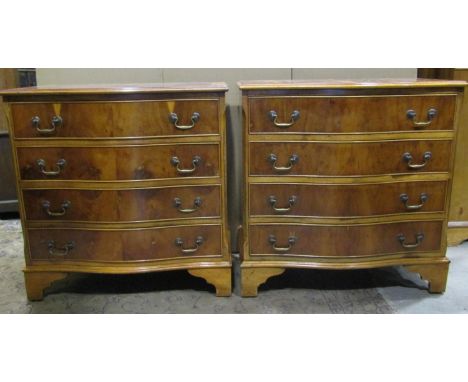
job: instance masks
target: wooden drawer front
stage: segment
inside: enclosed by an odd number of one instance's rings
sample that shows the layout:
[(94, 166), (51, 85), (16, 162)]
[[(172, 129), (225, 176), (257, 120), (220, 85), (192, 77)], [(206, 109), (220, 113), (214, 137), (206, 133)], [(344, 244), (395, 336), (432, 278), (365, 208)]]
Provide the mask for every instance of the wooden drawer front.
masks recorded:
[[(133, 180), (167, 178), (219, 176), (219, 144), (179, 144), (177, 145), (165, 145), (122, 147), (75, 147), (57, 148), (53, 147), (23, 148), (17, 148), (21, 179), (46, 179), (107, 180)], [(46, 175), (42, 171), (60, 172), (56, 175)], [(186, 174), (178, 172), (177, 165), (180, 171), (188, 170), (194, 170)], [(43, 167), (38, 164), (39, 159), (43, 159)], [(60, 160), (65, 160), (65, 164), (60, 167)], [(177, 158), (176, 163), (172, 158)]]
[[(252, 254), (263, 254), (285, 256), (308, 256), (313, 257), (317, 256), (332, 257), (356, 257), (405, 252), (411, 253), (415, 252), (436, 251), (440, 249), (442, 222), (434, 222), (423, 221), (419, 222), (394, 223), (373, 225), (331, 226), (293, 225), (250, 225), (250, 250)], [(400, 235), (404, 236), (403, 245), (413, 245), (417, 243), (416, 234), (425, 235), (416, 248), (404, 248), (400, 240)]]
[(41, 190), (27, 190), (23, 191), (27, 220), (44, 220), (91, 221), (105, 221), (109, 222), (126, 221), (137, 221), (205, 217), (220, 217), (220, 186), (186, 186), (180, 187), (122, 190), (87, 190), (65, 189)]
[[(342, 143), (336, 142), (292, 142), (250, 143), (250, 175), (302, 175), (335, 176), (369, 175), (403, 173), (438, 172), (447, 172), (449, 168), (451, 147), (451, 141), (389, 141), (385, 142)], [(411, 165), (424, 163), (425, 152), (430, 153), (431, 157), (423, 168), (415, 169), (410, 169), (408, 163), (404, 158), (404, 153), (410, 153), (412, 157)], [(274, 166), (281, 168), (275, 171)], [(291, 170), (286, 170), (289, 166)]]
[[(91, 138), (106, 137), (172, 136), (192, 134), (219, 134), (218, 100), (198, 100), (182, 101), (175, 101), (113, 102), (65, 103), (37, 103), (11, 104), (11, 110), (16, 138), (48, 137), (87, 137)], [(177, 125), (182, 128), (177, 128), (174, 121), (170, 119), (173, 112), (177, 117)], [(61, 123), (57, 121), (53, 126), (52, 119), (57, 116), (62, 119)], [(199, 118), (192, 121), (193, 113), (199, 113)], [(32, 123), (35, 117), (39, 118), (38, 124)], [(38, 130), (53, 129), (49, 132), (39, 132)], [(193, 125), (192, 129), (186, 129), (183, 127)]]
[[(220, 239), (221, 227), (216, 225), (206, 225), (202, 226), (188, 226), (131, 230), (100, 231), (96, 230), (60, 229), (30, 229), (28, 233), (31, 255), (31, 259), (36, 260), (64, 261), (71, 260), (96, 261), (127, 261), (150, 260), (192, 257), (221, 257), (221, 243)], [(196, 242), (200, 236), (202, 241), (198, 245), (198, 250)]]
[[(250, 114), (250, 132), (255, 133), (289, 133), (293, 132), (322, 133), (382, 132), (389, 131), (440, 130), (446, 130), (453, 129), (456, 96), (396, 96), (392, 97), (297, 97), (252, 98), (249, 100)], [(277, 114), (277, 123), (293, 123), (290, 127), (279, 127), (275, 125), (271, 110)], [(436, 115), (432, 119), (427, 115), (430, 109), (436, 109)], [(407, 114), (409, 110), (413, 110), (417, 115), (411, 120)], [(426, 126), (415, 126), (414, 122), (425, 122), (432, 121)], [(295, 118), (291, 114), (295, 111), (299, 111), (299, 117)]]
[(405, 182), (379, 184), (345, 185), (289, 184), (250, 184), (250, 212), (251, 216), (259, 215), (341, 217), (382, 215), (404, 213), (445, 211), (445, 203), (446, 182)]

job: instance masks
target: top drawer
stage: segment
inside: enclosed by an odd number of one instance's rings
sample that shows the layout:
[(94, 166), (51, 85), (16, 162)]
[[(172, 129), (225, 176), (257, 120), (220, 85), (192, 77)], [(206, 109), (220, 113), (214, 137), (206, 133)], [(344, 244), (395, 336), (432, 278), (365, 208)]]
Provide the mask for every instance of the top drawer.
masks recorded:
[(209, 134), (219, 134), (218, 99), (208, 100), (133, 101), (125, 102), (87, 102), (53, 103), (11, 103), (11, 111), (14, 133), (15, 138), (60, 137), (66, 138), (70, 137), (89, 138), (171, 136)]
[(427, 96), (372, 96), (288, 97), (249, 98), (250, 123), (249, 132), (254, 133), (337, 133), (370, 132), (430, 130), (453, 130), (456, 95), (429, 95)]

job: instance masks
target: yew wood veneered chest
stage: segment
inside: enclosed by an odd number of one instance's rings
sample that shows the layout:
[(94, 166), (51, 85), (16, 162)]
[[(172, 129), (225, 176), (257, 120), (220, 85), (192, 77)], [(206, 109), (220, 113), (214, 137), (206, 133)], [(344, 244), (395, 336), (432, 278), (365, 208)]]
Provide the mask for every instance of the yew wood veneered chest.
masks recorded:
[(26, 258), (25, 278), (29, 300), (41, 299), (45, 288), (53, 281), (63, 278), (70, 272), (115, 273), (131, 273), (185, 269), (195, 276), (202, 277), (215, 286), (217, 295), (226, 296), (231, 294), (231, 263), (228, 239), (226, 185), (225, 100), (227, 86), (223, 83), (181, 83), (115, 87), (33, 88), (12, 89), (1, 93), (5, 102), (16, 170)]
[(297, 81), (244, 81), (239, 83), (243, 98), (244, 124), (244, 209), (241, 276), (243, 296), (255, 296), (259, 285), (272, 276), (281, 274), (286, 268), (355, 269), (402, 265), (428, 279), (430, 292), (444, 292), (450, 260), (445, 257), (447, 224), (460, 105), (466, 83), (462, 81), (400, 80), (396, 81), (325, 81), (319, 82)]

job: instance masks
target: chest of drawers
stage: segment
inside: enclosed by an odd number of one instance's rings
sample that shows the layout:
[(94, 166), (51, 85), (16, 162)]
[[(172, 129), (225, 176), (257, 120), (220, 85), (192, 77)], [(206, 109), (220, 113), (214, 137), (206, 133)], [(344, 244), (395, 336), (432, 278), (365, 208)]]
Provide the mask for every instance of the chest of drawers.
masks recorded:
[(403, 266), (429, 280), (429, 292), (444, 292), (450, 260), (445, 257), (446, 245), (447, 217), (455, 151), (457, 118), (465, 83), (461, 81), (418, 80), (414, 81), (383, 81), (363, 82), (247, 81), (238, 83), (242, 91), (244, 119), (244, 214), (241, 250), (242, 296), (257, 296), (259, 286), (272, 276), (281, 274), (287, 268), (350, 269)]
[(64, 278), (70, 272), (91, 273), (134, 273), (183, 269), (215, 286), (217, 295), (228, 296), (231, 292), (231, 263), (228, 239), (226, 185), (225, 101), (226, 84), (222, 83), (145, 85), (137, 87), (79, 88), (32, 88), (14, 89), (2, 92), (10, 127), (25, 244), (25, 279), (28, 298), (32, 300), (42, 299), (44, 289), (54, 281)]

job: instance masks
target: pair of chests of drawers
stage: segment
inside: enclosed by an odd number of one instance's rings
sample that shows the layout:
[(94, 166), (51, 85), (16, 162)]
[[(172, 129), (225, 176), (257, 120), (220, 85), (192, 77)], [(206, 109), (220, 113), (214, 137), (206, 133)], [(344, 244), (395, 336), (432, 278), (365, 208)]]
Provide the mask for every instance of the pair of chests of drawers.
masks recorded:
[(221, 257), (222, 229), (222, 193), (220, 99), (170, 99), (159, 100), (111, 102), (77, 102), (11, 103), (10, 108), (16, 151), (20, 189), (22, 194), (31, 260), (111, 261), (158, 260), (209, 257)]
[(360, 257), (389, 254), (423, 252), (440, 252), (442, 228), (446, 213), (446, 199), (451, 159), (456, 96), (448, 94), (421, 94), (415, 95), (324, 96), (248, 96), (244, 102), (246, 110), (247, 205), (246, 210), (249, 233), (249, 255), (254, 256), (309, 257)]

